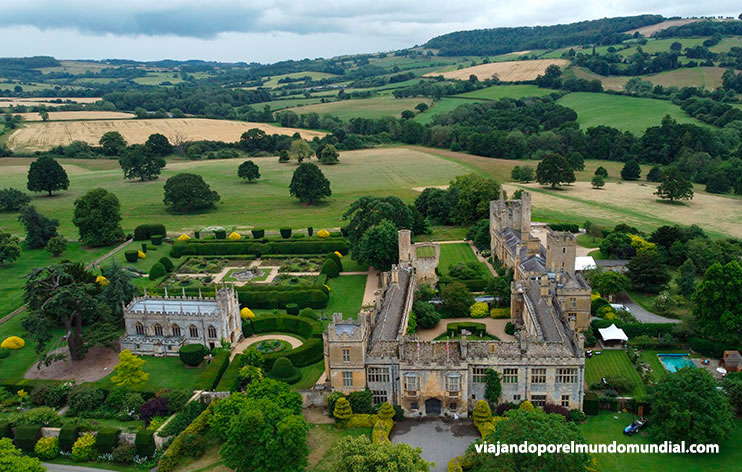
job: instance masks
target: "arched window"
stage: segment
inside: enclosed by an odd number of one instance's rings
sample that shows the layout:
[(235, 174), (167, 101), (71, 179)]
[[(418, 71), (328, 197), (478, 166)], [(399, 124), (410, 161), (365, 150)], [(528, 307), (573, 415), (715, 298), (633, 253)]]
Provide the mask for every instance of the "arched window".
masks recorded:
[(217, 333), (215, 328), (213, 326), (209, 326), (208, 329), (208, 337), (211, 338), (215, 338), (217, 337)]
[(192, 325), (189, 328), (189, 334), (191, 338), (197, 338), (198, 336), (198, 330), (196, 326)]
[(182, 335), (180, 327), (177, 325), (172, 325), (172, 332), (173, 336), (175, 336), (179, 337)]
[(156, 336), (161, 336), (163, 335), (163, 331), (162, 326), (158, 324), (154, 324), (153, 328)]
[(137, 322), (135, 326), (136, 334), (139, 335), (145, 335), (145, 330), (144, 326), (140, 323)]

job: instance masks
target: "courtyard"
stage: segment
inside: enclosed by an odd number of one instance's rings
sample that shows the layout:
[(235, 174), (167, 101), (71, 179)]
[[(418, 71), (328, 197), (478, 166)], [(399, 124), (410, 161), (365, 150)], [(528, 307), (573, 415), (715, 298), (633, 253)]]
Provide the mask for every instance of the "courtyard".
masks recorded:
[(428, 461), (434, 461), (436, 465), (432, 468), (430, 472), (446, 472), (448, 461), (453, 458), (462, 455), (471, 444), (481, 438), (472, 421), (465, 419), (461, 420), (437, 418), (438, 419), (406, 420), (395, 424), (389, 439), (393, 444), (405, 443), (422, 449), (422, 458)]

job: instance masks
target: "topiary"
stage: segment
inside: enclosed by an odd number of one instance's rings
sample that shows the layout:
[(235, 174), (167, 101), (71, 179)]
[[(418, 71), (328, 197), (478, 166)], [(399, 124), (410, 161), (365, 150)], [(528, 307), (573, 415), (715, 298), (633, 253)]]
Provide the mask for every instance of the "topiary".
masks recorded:
[(301, 377), (301, 373), (293, 364), (290, 359), (283, 357), (279, 357), (274, 363), (272, 368), (268, 374), (269, 377), (274, 379), (283, 381), (292, 384), (297, 382)]
[(26, 424), (24, 425), (17, 425), (16, 428), (14, 442), (15, 446), (26, 452), (33, 452), (36, 443), (40, 435), (41, 425), (35, 424)]
[(162, 263), (158, 262), (153, 264), (149, 272), (149, 280), (155, 280), (167, 275), (167, 271), (165, 267)]
[(263, 229), (253, 229), (252, 231), (251, 229), (251, 233), (255, 239), (260, 239), (264, 237), (265, 235), (265, 230)]
[(287, 314), (292, 315), (299, 315), (299, 308), (297, 304), (293, 303), (288, 303), (290, 304), (286, 304), (286, 310)]
[(314, 320), (318, 320), (318, 316), (314, 311), (312, 308), (305, 308), (299, 311), (299, 316), (301, 317), (308, 318)]
[(338, 391), (334, 391), (329, 394), (326, 399), (327, 403), (327, 409), (329, 417), (333, 417), (336, 403), (340, 398), (345, 398), (344, 394)]
[(39, 439), (34, 448), (34, 452), (39, 459), (46, 460), (50, 460), (55, 458), (59, 455), (58, 438), (54, 437), (44, 437)]
[(60, 429), (58, 445), (60, 450), (66, 452), (70, 452), (74, 444), (78, 437), (80, 428), (78, 424), (68, 423), (63, 425), (61, 429)]
[(124, 251), (125, 258), (127, 262), (133, 263), (137, 262), (138, 258), (138, 251), (134, 250)]
[(349, 401), (345, 397), (341, 397), (336, 401), (334, 410), (333, 411), (333, 415), (337, 420), (341, 421), (345, 421), (351, 418), (353, 413)]
[(348, 400), (351, 405), (352, 411), (357, 414), (368, 414), (372, 413), (373, 409), (372, 402), (372, 393), (368, 388), (362, 391), (352, 392), (348, 395)]
[(151, 238), (155, 235), (163, 236), (163, 238), (167, 236), (166, 229), (164, 225), (160, 224), (143, 224), (136, 227), (134, 231), (134, 240), (137, 241), (153, 239)]
[(313, 226), (312, 228), (311, 226), (307, 228), (307, 233), (310, 238), (313, 234)]
[(332, 252), (327, 255), (327, 259), (332, 259), (336, 264), (339, 270), (339, 272), (342, 272), (343, 268), (342, 259), (341, 255), (337, 252)]
[(94, 446), (95, 446), (96, 438), (92, 434), (86, 433), (76, 440), (72, 448), (71, 457), (75, 462), (87, 462), (96, 458), (98, 454)]
[(383, 402), (379, 408), (378, 415), (381, 420), (389, 420), (393, 418), (395, 414), (395, 410), (391, 404), (387, 402)]
[(475, 426), (482, 424), (490, 420), (492, 413), (488, 403), (484, 400), (479, 400), (476, 404), (473, 413), (473, 418)]
[(11, 350), (17, 350), (22, 348), (25, 346), (25, 342), (22, 338), (15, 336), (11, 336), (3, 340), (0, 344), (0, 348)]
[(153, 435), (155, 431), (143, 429), (136, 432), (135, 445), (136, 454), (140, 457), (152, 457), (156, 451), (156, 447)]
[(515, 324), (514, 324), (511, 322), (507, 322), (504, 330), (506, 334), (511, 335), (511, 336), (515, 334), (516, 328)]
[(340, 269), (332, 258), (326, 259), (321, 268), (321, 273), (326, 275), (330, 278), (335, 278), (339, 276)]
[(185, 365), (193, 367), (200, 365), (208, 352), (206, 347), (200, 344), (187, 344), (189, 345), (182, 346), (179, 351), (179, 358)]
[(220, 229), (222, 230), (217, 230), (214, 232), (216, 240), (217, 239), (226, 239), (227, 236), (226, 231), (227, 230)]
[(163, 241), (163, 237), (160, 235), (154, 235), (153, 237), (152, 235), (151, 241), (153, 245), (157, 246), (161, 245)]
[(519, 410), (528, 411), (535, 411), (536, 409), (533, 404), (530, 401), (526, 400), (522, 402), (521, 402), (518, 408)]
[(102, 454), (112, 453), (114, 449), (118, 446), (120, 430), (116, 428), (108, 427), (110, 428), (103, 428), (98, 431), (95, 444), (96, 449)]
[(292, 229), (290, 228), (281, 228), (280, 230), (280, 234), (283, 239), (288, 239), (290, 238), (292, 233)]
[(174, 265), (172, 261), (167, 257), (162, 257), (158, 262), (163, 265), (168, 273), (173, 271), (174, 269)]
[(478, 302), (470, 305), (470, 316), (473, 318), (483, 318), (489, 316), (489, 308), (487, 303), (482, 302)]

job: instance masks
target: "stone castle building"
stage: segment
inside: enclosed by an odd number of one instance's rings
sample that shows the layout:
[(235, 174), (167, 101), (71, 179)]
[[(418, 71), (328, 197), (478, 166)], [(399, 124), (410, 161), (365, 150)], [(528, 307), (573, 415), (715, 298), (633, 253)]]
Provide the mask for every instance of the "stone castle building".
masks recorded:
[(242, 332), (238, 297), (233, 287), (224, 286), (217, 289), (214, 298), (198, 296), (189, 298), (183, 291), (182, 296), (169, 297), (166, 289), (164, 297), (152, 296), (135, 297), (128, 305), (124, 306), (124, 317), (126, 333), (120, 340), (121, 349), (128, 349), (137, 355), (177, 356), (181, 345), (200, 343), (210, 349), (220, 346), (222, 340), (234, 344), (242, 338)]
[(585, 360), (581, 330), (589, 322), (590, 287), (574, 270), (575, 238), (568, 234), (551, 232), (547, 241), (553, 248), (542, 248), (539, 239), (530, 234), (530, 194), (524, 193), (522, 200), (505, 202), (503, 198), (491, 203), (492, 251), (517, 274), (511, 286), (511, 320), (519, 329), (514, 340), (479, 341), (475, 338), (450, 341), (420, 341), (406, 332), (416, 286), (421, 280), (415, 245), (410, 245), (408, 232), (400, 231), (400, 263), (382, 275), (382, 296), (377, 298), (376, 306), (358, 314), (357, 320), (345, 320), (337, 313), (324, 335), (326, 377), (331, 388), (346, 393), (370, 388), (374, 404), (386, 401), (400, 405), (408, 416), (449, 414), (465, 418), (485, 393), (485, 372), (490, 368), (500, 373), (503, 401), (530, 401), (540, 407), (550, 402), (571, 409), (582, 408)]

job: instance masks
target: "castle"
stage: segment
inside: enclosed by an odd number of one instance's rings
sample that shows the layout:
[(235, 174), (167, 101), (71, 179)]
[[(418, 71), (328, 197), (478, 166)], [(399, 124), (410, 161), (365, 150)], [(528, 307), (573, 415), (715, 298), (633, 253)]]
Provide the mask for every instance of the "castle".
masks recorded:
[(576, 240), (570, 233), (548, 233), (546, 249), (531, 232), (530, 194), (524, 192), (521, 200), (505, 201), (502, 196), (490, 205), (491, 250), (508, 267), (513, 268), (515, 276), (511, 286), (511, 320), (518, 328), (514, 341), (469, 339), (465, 338), (449, 341), (424, 341), (406, 334), (415, 291), (418, 284), (431, 280), (431, 261), (438, 261), (439, 247), (432, 254), (427, 245), (411, 245), (409, 231), (399, 231), (400, 263), (382, 275), (382, 296), (377, 298), (375, 308), (360, 312), (356, 320), (343, 320), (341, 314), (336, 314), (324, 335), (326, 377), (331, 387), (344, 393), (370, 389), (374, 403), (389, 402), (400, 405), (408, 416), (435, 415), (445, 414), (466, 417), (479, 399), (485, 399), (486, 370), (493, 369), (500, 374), (502, 389), (501, 401), (530, 401), (538, 407), (550, 403), (573, 409), (582, 408), (585, 358), (583, 330), (587, 328), (590, 316), (590, 287), (574, 269)]
[(215, 298), (202, 297), (199, 289), (199, 297), (187, 297), (184, 290), (182, 296), (169, 297), (166, 289), (163, 297), (151, 296), (136, 297), (127, 305), (123, 307), (126, 333), (120, 340), (121, 349), (129, 349), (136, 355), (177, 356), (181, 346), (194, 343), (201, 344), (211, 349), (220, 346), (222, 340), (234, 344), (242, 338), (238, 297), (233, 287), (223, 287), (216, 290)]

